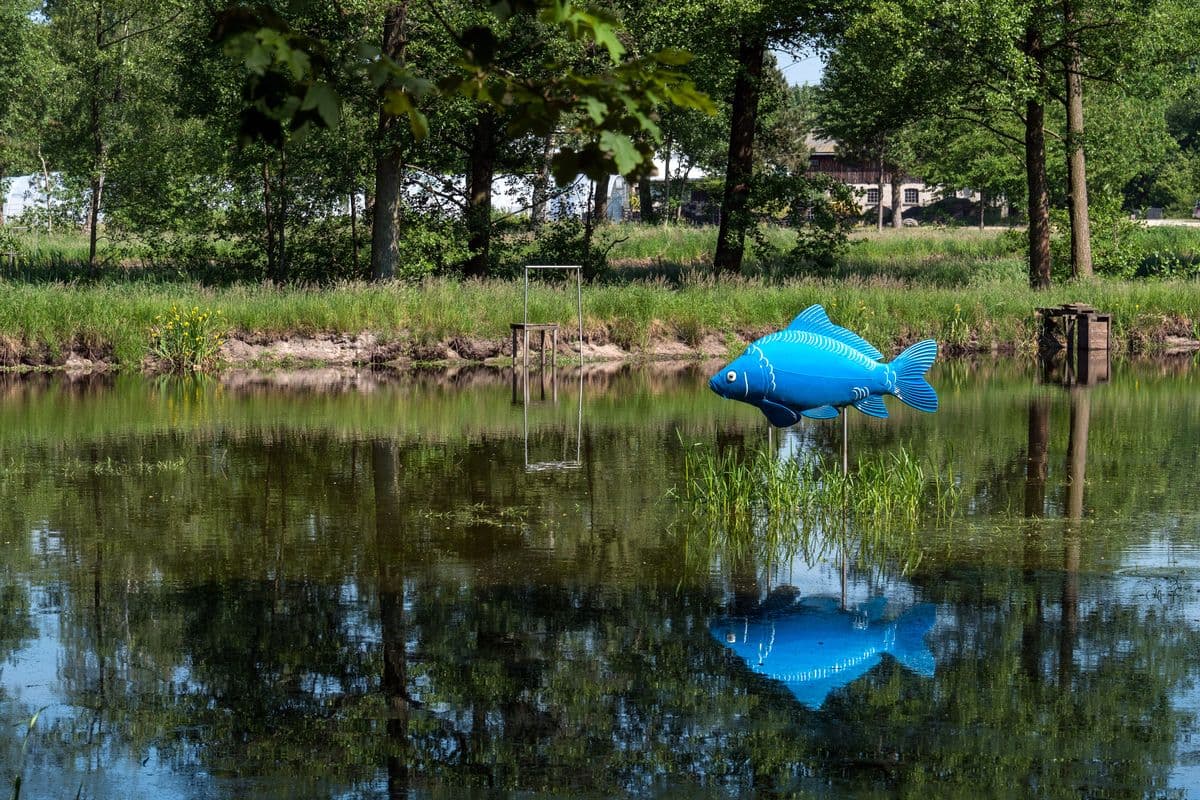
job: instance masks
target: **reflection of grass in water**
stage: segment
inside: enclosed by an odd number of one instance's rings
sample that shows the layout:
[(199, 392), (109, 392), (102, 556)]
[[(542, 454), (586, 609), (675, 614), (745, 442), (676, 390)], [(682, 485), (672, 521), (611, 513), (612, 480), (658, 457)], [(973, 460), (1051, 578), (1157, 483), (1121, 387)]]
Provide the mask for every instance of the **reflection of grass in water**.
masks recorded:
[(669, 491), (685, 508), (689, 544), (698, 545), (709, 554), (732, 558), (750, 555), (768, 562), (802, 553), (809, 561), (856, 541), (859, 560), (875, 565), (897, 560), (906, 571), (915, 568), (920, 556), (915, 534), (919, 524), (945, 522), (957, 512), (961, 494), (952, 473), (926, 467), (903, 446), (893, 452), (861, 458), (855, 469), (845, 475), (834, 459), (781, 458), (762, 450), (746, 455), (730, 450), (720, 454), (700, 444), (686, 448), (683, 483)]
[(149, 461), (139, 460), (135, 462), (114, 461), (111, 457), (98, 461), (87, 461), (79, 459), (69, 460), (62, 465), (63, 474), (69, 477), (74, 475), (89, 474), (114, 477), (143, 476), (167, 473), (182, 473), (187, 465), (187, 460), (183, 458)]
[(491, 508), (486, 503), (475, 503), (475, 504), (446, 511), (436, 511), (428, 510), (421, 512), (421, 516), (428, 520), (446, 521), (460, 527), (479, 525), (500, 528), (513, 527), (523, 524), (525, 520), (525, 509), (513, 507)]
[[(189, 461), (184, 457), (157, 460), (119, 461), (108, 457), (102, 460), (94, 461), (75, 458), (66, 460), (57, 469), (64, 478), (77, 477), (90, 474), (105, 477), (122, 477), (147, 476), (172, 473), (183, 473), (186, 469)], [(11, 460), (5, 464), (0, 464), (0, 482), (37, 472), (43, 471), (44, 465), (30, 466), (23, 460)]]

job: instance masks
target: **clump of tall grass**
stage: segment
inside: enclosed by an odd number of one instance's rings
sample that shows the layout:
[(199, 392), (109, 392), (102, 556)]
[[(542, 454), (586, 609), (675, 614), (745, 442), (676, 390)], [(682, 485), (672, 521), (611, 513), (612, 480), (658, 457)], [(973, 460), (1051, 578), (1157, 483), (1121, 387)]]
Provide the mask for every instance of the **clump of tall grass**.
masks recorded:
[(703, 445), (694, 445), (685, 451), (683, 483), (671, 491), (693, 515), (720, 521), (736, 527), (773, 520), (786, 526), (805, 524), (830, 527), (844, 520), (856, 526), (914, 526), (927, 519), (947, 519), (957, 509), (958, 489), (951, 474), (927, 468), (905, 448), (861, 458), (853, 470), (845, 473), (831, 458), (781, 458), (762, 449), (744, 456), (730, 449), (718, 454)]
[(168, 371), (178, 373), (207, 371), (216, 366), (218, 356), (225, 339), (225, 325), (221, 311), (201, 310), (197, 305), (188, 310), (172, 306), (169, 314), (156, 316), (150, 332), (151, 342), (150, 355)]
[(907, 572), (920, 562), (920, 548), (916, 533), (922, 523), (943, 524), (957, 513), (962, 493), (952, 473), (925, 466), (905, 448), (865, 457), (848, 473), (831, 458), (781, 458), (764, 450), (743, 454), (730, 450), (720, 453), (700, 444), (686, 448), (683, 482), (668, 493), (683, 505), (689, 558), (697, 546), (710, 559), (715, 552), (728, 559), (751, 553), (762, 563), (784, 560), (802, 552), (810, 561), (836, 548), (844, 554), (853, 542), (859, 559), (875, 565), (894, 560)]

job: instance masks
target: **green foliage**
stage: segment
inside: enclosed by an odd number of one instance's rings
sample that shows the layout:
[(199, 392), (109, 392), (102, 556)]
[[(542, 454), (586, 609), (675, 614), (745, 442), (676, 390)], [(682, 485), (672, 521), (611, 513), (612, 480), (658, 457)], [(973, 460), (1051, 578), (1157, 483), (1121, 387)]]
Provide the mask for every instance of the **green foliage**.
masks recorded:
[[(1113, 340), (1120, 345), (1135, 339), (1150, 350), (1165, 336), (1191, 330), (1200, 317), (1200, 296), (1191, 282), (1176, 279), (1127, 281), (1107, 278), (1041, 295), (1025, 287), (1018, 241), (1010, 244), (1005, 236), (971, 230), (905, 230), (854, 238), (845, 259), (823, 277), (714, 278), (708, 260), (715, 231), (705, 228), (612, 225), (596, 235), (597, 247), (608, 250), (609, 272), (583, 292), (586, 334), (593, 339), (641, 349), (659, 335), (696, 345), (707, 337), (742, 339), (782, 325), (810, 303), (823, 303), (837, 322), (857, 330), (866, 326), (878, 347), (929, 336), (974, 350), (1030, 347), (1034, 339), (1032, 308), (1080, 300), (1114, 314)], [(233, 329), (268, 337), (371, 331), (381, 336), (429, 343), (459, 335), (507, 342), (508, 324), (522, 316), (522, 288), (518, 280), (459, 281), (443, 278), (373, 287), (358, 282), (272, 289), (255, 282), (208, 289), (152, 267), (107, 263), (93, 273), (86, 268), (86, 248), (77, 238), (25, 243), (16, 274), (0, 286), (0, 339), (39, 362), (77, 347), (108, 354), (121, 365), (137, 366), (148, 353), (147, 327), (172, 307), (220, 309)], [(1144, 261), (1159, 252), (1193, 265), (1200, 246), (1200, 232), (1185, 228), (1151, 228), (1137, 232)], [(536, 285), (531, 296), (546, 320), (573, 327), (576, 312), (561, 288)], [(518, 268), (536, 240), (525, 238), (501, 256)], [(763, 229), (786, 251), (795, 233), (770, 225)], [(578, 229), (564, 225), (563, 247), (576, 247)], [(446, 246), (459, 241), (447, 233)], [(780, 268), (762, 265), (764, 274)]]
[(698, 443), (685, 449), (683, 482), (670, 492), (692, 516), (732, 530), (750, 531), (766, 528), (783, 532), (806, 528), (835, 529), (846, 523), (855, 529), (911, 527), (930, 519), (944, 520), (956, 513), (960, 492), (952, 476), (927, 468), (905, 448), (861, 459), (852, 471), (844, 474), (834, 458), (813, 459), (783, 458), (764, 449), (745, 455), (730, 449), (718, 454)]
[(756, 256), (760, 264), (779, 264), (771, 272), (781, 275), (791, 275), (808, 272), (823, 273), (830, 271), (847, 250), (850, 232), (856, 221), (857, 209), (851, 188), (826, 176), (809, 176), (802, 174), (770, 173), (756, 176), (751, 194), (750, 209), (753, 214), (771, 221), (788, 225), (796, 230), (796, 237), (789, 250), (781, 251), (777, 245), (777, 240), (768, 236), (762, 225), (750, 229)]
[[(564, 128), (568, 143), (554, 154), (553, 171), (560, 183), (568, 183), (581, 172), (594, 179), (613, 174), (644, 175), (652, 168), (653, 143), (661, 140), (663, 132), (653, 117), (659, 104), (711, 113), (714, 105), (678, 68), (692, 57), (680, 48), (663, 49), (643, 57), (626, 58), (616, 19), (607, 12), (561, 0), (495, 3), (491, 20), (455, 32), (440, 14), (435, 19), (461, 54), (454, 69), (435, 79), (368, 47), (362, 51), (372, 56), (365, 71), (382, 94), (385, 113), (406, 116), (417, 142), (430, 136), (430, 121), (422, 106), (439, 97), (468, 99), (479, 106), (509, 113), (509, 135), (544, 135)], [(334, 128), (338, 98), (327, 76), (326, 42), (296, 32), (288, 21), (269, 10), (232, 5), (220, 13), (212, 36), (247, 69), (243, 131), (251, 138), (282, 145), (284, 130), (304, 131), (311, 126)], [(571, 43), (598, 48), (608, 56), (600, 70), (581, 70), (570, 64), (551, 60), (532, 73), (515, 71), (496, 59), (501, 44), (494, 28), (509, 21), (555, 33)]]
[(324, 42), (295, 30), (285, 19), (268, 6), (249, 7), (237, 4), (225, 10), (217, 19), (212, 34), (227, 56), (241, 63), (247, 74), (244, 92), (246, 106), (241, 115), (240, 136), (243, 142), (262, 140), (276, 147), (283, 147), (287, 133), (303, 134), (310, 126), (334, 128), (340, 119), (340, 99), (327, 76), (331, 70), (330, 58)]
[(194, 306), (189, 310), (173, 306), (167, 314), (156, 316), (150, 334), (149, 354), (165, 370), (178, 373), (210, 371), (216, 367), (220, 351), (225, 339), (226, 327), (221, 310), (214, 311)]
[(462, 225), (454, 219), (434, 214), (411, 214), (404, 217), (399, 244), (396, 277), (403, 280), (415, 281), (450, 272), (468, 256)]
[(579, 265), (583, 267), (585, 280), (590, 280), (603, 276), (608, 267), (607, 255), (609, 244), (605, 241), (616, 234), (605, 228), (601, 234), (591, 230), (583, 220), (573, 217), (542, 224), (534, 236), (520, 236), (515, 238), (507, 252), (502, 253), (496, 274), (519, 277), (525, 264), (548, 264)]
[[(1091, 203), (1090, 213), (1094, 267), (1097, 273), (1127, 280), (1150, 278), (1190, 278), (1200, 275), (1200, 238), (1187, 228), (1149, 227), (1142, 221), (1134, 219), (1115, 203)], [(1066, 268), (1070, 244), (1065, 211), (1053, 211), (1052, 216), (1055, 226), (1052, 247), (1056, 263)]]

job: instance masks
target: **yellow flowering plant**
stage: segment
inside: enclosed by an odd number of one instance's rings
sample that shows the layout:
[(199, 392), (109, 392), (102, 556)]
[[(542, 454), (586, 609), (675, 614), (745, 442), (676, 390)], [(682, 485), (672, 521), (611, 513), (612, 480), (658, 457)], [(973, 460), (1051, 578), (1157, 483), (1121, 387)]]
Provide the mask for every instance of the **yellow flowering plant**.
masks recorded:
[(173, 306), (167, 314), (156, 316), (150, 331), (150, 353), (171, 372), (193, 372), (210, 370), (216, 366), (220, 349), (225, 341), (226, 324), (221, 312), (194, 307), (189, 310)]

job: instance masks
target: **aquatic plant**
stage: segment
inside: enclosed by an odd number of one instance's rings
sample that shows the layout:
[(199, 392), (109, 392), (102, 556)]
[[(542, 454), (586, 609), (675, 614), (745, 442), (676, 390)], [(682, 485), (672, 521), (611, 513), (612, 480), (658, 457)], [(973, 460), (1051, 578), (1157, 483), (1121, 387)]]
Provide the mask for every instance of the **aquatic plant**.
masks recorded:
[(854, 545), (858, 558), (877, 565), (888, 560), (899, 561), (905, 571), (915, 567), (920, 558), (915, 532), (922, 523), (943, 524), (958, 512), (961, 491), (952, 472), (936, 469), (915, 458), (906, 447), (861, 458), (850, 472), (844, 472), (832, 457), (782, 458), (763, 449), (744, 454), (731, 449), (720, 453), (703, 444), (694, 444), (684, 451), (684, 481), (667, 493), (682, 505), (688, 545), (701, 545), (705, 554), (719, 553), (727, 559), (751, 552), (761, 561), (784, 560), (800, 553), (811, 559)]
[(915, 525), (926, 518), (944, 519), (954, 512), (959, 492), (951, 475), (927, 468), (904, 447), (860, 459), (853, 470), (844, 474), (832, 458), (780, 458), (762, 449), (745, 456), (731, 449), (718, 454), (703, 445), (694, 445), (685, 450), (684, 483), (670, 491), (694, 514), (734, 522), (776, 517), (826, 524), (843, 518), (856, 523)]
[(182, 473), (187, 466), (187, 459), (183, 457), (150, 461), (142, 459), (135, 461), (114, 461), (111, 457), (95, 461), (87, 461), (80, 459), (70, 459), (61, 466), (64, 477), (89, 474), (99, 476), (112, 477), (145, 476), (166, 473)]
[(205, 371), (215, 367), (220, 350), (225, 340), (225, 325), (221, 310), (212, 311), (194, 306), (189, 310), (172, 305), (169, 313), (155, 317), (150, 333), (150, 355), (168, 371), (180, 373)]
[(35, 726), (41, 713), (45, 710), (45, 706), (34, 713), (28, 721), (25, 733), (20, 750), (16, 772), (13, 782), (12, 800), (19, 800), (23, 781), (24, 765), (26, 760), (29, 743), (31, 737)]

